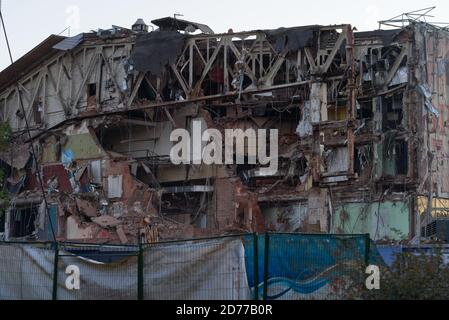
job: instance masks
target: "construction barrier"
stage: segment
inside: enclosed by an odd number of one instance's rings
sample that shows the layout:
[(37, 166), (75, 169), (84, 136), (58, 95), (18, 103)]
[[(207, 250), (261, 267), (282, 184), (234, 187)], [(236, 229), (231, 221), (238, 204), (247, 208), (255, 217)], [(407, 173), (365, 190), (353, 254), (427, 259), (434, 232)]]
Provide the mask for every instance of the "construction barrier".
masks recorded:
[(366, 279), (364, 272), (367, 265), (381, 263), (381, 258), (368, 235), (317, 235), (268, 233), (260, 235), (249, 234), (208, 239), (169, 242), (136, 246), (92, 245), (70, 243), (0, 243), (0, 299), (7, 300), (223, 300), (303, 300), (344, 299), (348, 286), (361, 285)]

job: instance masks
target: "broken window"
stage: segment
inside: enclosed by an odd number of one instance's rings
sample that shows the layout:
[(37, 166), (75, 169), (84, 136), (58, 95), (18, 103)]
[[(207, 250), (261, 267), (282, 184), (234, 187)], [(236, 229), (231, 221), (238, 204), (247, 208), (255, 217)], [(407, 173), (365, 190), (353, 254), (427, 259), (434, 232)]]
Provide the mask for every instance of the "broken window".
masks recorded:
[(335, 175), (341, 174), (348, 171), (349, 167), (349, 163), (348, 148), (339, 147), (341, 148), (328, 149), (325, 153), (325, 160), (327, 167), (327, 173), (332, 174), (337, 174)]
[(153, 90), (145, 79), (144, 79), (141, 84), (138, 91), (138, 99), (141, 100), (146, 100), (153, 101), (157, 99), (156, 95)]
[(96, 83), (90, 83), (92, 84), (88, 84), (87, 91), (87, 105), (90, 106), (96, 105), (97, 101), (96, 100), (97, 91), (97, 87)]
[(371, 119), (374, 117), (373, 108), (373, 103), (371, 99), (367, 99), (369, 100), (359, 100), (358, 103), (357, 118), (361, 120), (367, 119)]
[(359, 148), (355, 148), (354, 167), (355, 172), (356, 172), (359, 177), (363, 176), (367, 171), (365, 170), (371, 168), (372, 158), (372, 154), (371, 149), (369, 145), (366, 146), (360, 147)]
[(166, 80), (165, 87), (163, 84), (162, 87), (163, 87), (162, 92), (162, 97), (164, 102), (171, 101), (181, 101), (185, 100), (185, 96), (183, 90), (175, 76), (170, 72), (169, 72)]
[(341, 121), (346, 119), (347, 117), (348, 109), (347, 111), (347, 106), (343, 105), (338, 106), (336, 105), (330, 105), (328, 108), (328, 120), (331, 121)]
[(135, 167), (135, 169), (131, 169), (135, 178), (141, 182), (151, 187), (156, 189), (160, 187), (160, 185), (158, 181), (153, 173), (154, 170), (156, 170), (155, 166), (152, 166), (150, 162), (145, 163), (136, 163), (134, 167)]
[(385, 131), (389, 130), (396, 129), (402, 124), (403, 116), (403, 93), (399, 93), (389, 97), (385, 97), (382, 99), (383, 113), (383, 130)]
[(41, 101), (38, 101), (33, 104), (33, 110), (34, 122), (37, 124), (41, 124), (42, 122), (42, 113), (43, 109)]
[(19, 109), (18, 111), (17, 109), (16, 116), (20, 119), (24, 119), (25, 117), (25, 116), (21, 109)]
[(392, 176), (399, 175), (408, 175), (408, 142), (404, 139), (400, 139), (396, 137), (396, 133), (393, 131), (389, 131), (386, 135), (384, 146), (384, 154), (385, 152), (383, 167), (384, 165), (384, 175)]
[[(205, 95), (207, 96), (222, 93), (224, 86), (224, 67), (223, 69), (224, 62), (222, 58), (219, 58), (213, 66), (208, 74), (208, 78), (204, 81), (203, 90)], [(224, 50), (222, 49), (219, 51), (221, 52)]]
[(363, 78), (363, 82), (369, 83), (370, 87), (373, 80), (374, 82), (374, 72), (377, 71), (378, 67), (379, 55), (379, 50), (374, 48), (368, 48), (367, 53), (365, 56), (365, 59), (362, 64)]
[(97, 91), (97, 87), (96, 83), (92, 83), (88, 85), (88, 97), (92, 97), (96, 96)]
[(197, 181), (198, 185), (189, 185), (163, 186), (164, 192), (161, 199), (161, 210), (163, 215), (167, 216), (176, 221), (189, 225), (195, 225), (200, 228), (206, 228), (208, 224), (207, 221), (207, 216), (209, 212), (214, 190), (214, 181), (208, 180), (206, 181)]
[(15, 209), (11, 211), (11, 231), (10, 236), (13, 238), (19, 238), (29, 236), (33, 234), (35, 230), (35, 222), (38, 215), (38, 207), (32, 207), (28, 208), (20, 209)]
[(408, 144), (405, 140), (401, 140), (396, 143), (395, 147), (396, 163), (396, 174), (401, 175), (407, 175), (408, 171)]
[(115, 86), (114, 83), (112, 79), (109, 79), (105, 81), (105, 89), (109, 91), (110, 93), (114, 93), (116, 89), (115, 90)]

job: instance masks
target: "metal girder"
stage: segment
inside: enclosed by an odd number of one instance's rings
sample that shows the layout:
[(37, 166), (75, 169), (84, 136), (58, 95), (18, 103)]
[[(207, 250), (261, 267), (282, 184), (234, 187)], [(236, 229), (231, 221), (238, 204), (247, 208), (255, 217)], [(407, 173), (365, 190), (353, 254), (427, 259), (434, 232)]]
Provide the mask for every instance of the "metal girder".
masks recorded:
[(145, 77), (145, 75), (144, 73), (140, 73), (137, 78), (134, 84), (133, 85), (133, 89), (128, 99), (127, 106), (130, 107), (134, 101), (138, 91)]
[[(328, 46), (325, 53), (318, 57), (318, 53), (311, 48), (319, 48), (320, 37), (309, 47), (297, 49), (294, 53), (286, 49), (280, 53), (276, 51), (268, 40), (265, 33), (258, 31), (233, 34), (207, 35), (200, 35), (189, 38), (181, 55), (176, 62), (168, 66), (168, 70), (184, 93), (185, 99), (191, 101), (201, 98), (205, 100), (209, 97), (221, 95), (225, 96), (234, 91), (242, 94), (268, 90), (290, 84), (291, 79), (313, 81), (315, 77), (325, 76), (331, 67), (333, 63), (339, 68), (336, 58), (344, 42), (349, 43), (349, 31), (347, 25), (331, 27), (321, 27), (320, 32), (333, 33), (336, 41)], [(202, 89), (208, 88), (205, 81), (213, 75), (213, 82), (219, 85), (217, 92), (210, 92), (205, 95)], [(348, 64), (343, 61), (338, 61), (341, 65), (341, 75), (345, 74)], [(128, 106), (134, 101), (137, 92), (133, 91)], [(248, 80), (243, 87), (242, 83), (244, 79)], [(309, 70), (309, 73), (302, 72), (299, 70)], [(156, 88), (160, 94), (162, 88)], [(223, 79), (216, 79), (217, 75)]]
[[(188, 39), (182, 54), (177, 61), (166, 68), (170, 76), (183, 91), (184, 101), (165, 101), (161, 98), (165, 83), (160, 75), (157, 86), (144, 74), (135, 73), (131, 91), (125, 91), (119, 84), (122, 79), (128, 81), (127, 75), (119, 70), (122, 65), (121, 60), (129, 58), (131, 45), (127, 43), (113, 44), (103, 44), (84, 46), (73, 52), (62, 53), (41, 68), (47, 74), (42, 80), (53, 86), (60, 101), (52, 100), (52, 110), (64, 110), (66, 114), (72, 113), (73, 117), (66, 117), (66, 121), (83, 115), (76, 111), (86, 95), (86, 86), (95, 73), (97, 88), (97, 111), (103, 115), (126, 110), (150, 109), (156, 107), (178, 106), (208, 100), (231, 99), (235, 97), (298, 87), (306, 87), (317, 81), (331, 81), (330, 69), (334, 78), (346, 78), (354, 60), (353, 50), (347, 49), (347, 59), (336, 59), (344, 42), (350, 45), (352, 33), (350, 26), (320, 27), (320, 33), (331, 34), (332, 39), (320, 52), (320, 36), (305, 47), (294, 49), (289, 48), (279, 53), (267, 39), (266, 33), (258, 31), (230, 34), (193, 36)], [(110, 80), (116, 90), (104, 104), (98, 97), (105, 79)], [(215, 68), (222, 69), (218, 74), (222, 79), (219, 88), (204, 93), (208, 87), (206, 82)], [(136, 102), (139, 88), (145, 81), (155, 93), (156, 98)], [(28, 104), (32, 105), (33, 96), (38, 88), (28, 86)], [(353, 113), (356, 105), (351, 96), (348, 108)], [(97, 72), (103, 65), (106, 72)], [(6, 94), (1, 97), (7, 103)], [(43, 97), (44, 105), (47, 97)], [(36, 71), (31, 77), (37, 75)]]
[(401, 52), (395, 61), (395, 62), (393, 66), (389, 72), (385, 82), (385, 90), (387, 90), (389, 85), (395, 76), (400, 66), (404, 59), (407, 55), (409, 50), (408, 46), (403, 46)]

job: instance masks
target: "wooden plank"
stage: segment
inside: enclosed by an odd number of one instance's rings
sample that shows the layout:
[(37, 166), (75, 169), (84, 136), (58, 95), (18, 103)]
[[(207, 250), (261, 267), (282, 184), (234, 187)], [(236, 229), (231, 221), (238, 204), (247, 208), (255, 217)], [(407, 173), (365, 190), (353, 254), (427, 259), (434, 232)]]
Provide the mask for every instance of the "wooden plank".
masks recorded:
[(193, 91), (193, 96), (198, 96), (202, 84), (204, 80), (210, 71), (210, 70), (218, 55), (224, 42), (224, 39), (221, 39), (213, 53), (210, 59), (204, 69), (199, 81), (197, 83)]
[(76, 96), (75, 100), (72, 106), (73, 108), (77, 108), (79, 102), (81, 98), (82, 93), (85, 92), (86, 88), (85, 87), (87, 82), (93, 71), (94, 67), (97, 62), (99, 58), (99, 56), (98, 52), (95, 52), (92, 57), (89, 64), (85, 77), (84, 77), (76, 95)]
[(64, 98), (59, 90), (57, 90), (57, 84), (51, 72), (49, 67), (47, 65), (47, 74), (50, 81), (57, 92), (56, 92), (60, 102), (66, 115), (70, 115), (71, 113), (70, 107), (64, 100)]
[(312, 53), (310, 49), (311, 48), (305, 48), (304, 51), (308, 62), (309, 62), (311, 69), (312, 73), (315, 73), (317, 69), (317, 66), (314, 58), (313, 57)]
[(176, 77), (184, 92), (185, 94), (188, 99), (191, 93), (192, 92), (188, 89), (190, 88), (191, 90), (191, 86), (188, 88), (184, 81), (184, 80), (182, 76), (178, 71), (175, 65), (173, 64), (172, 63), (171, 67)]
[(134, 101), (140, 87), (145, 77), (145, 73), (139, 73), (138, 78), (137, 78), (135, 83), (134, 84), (133, 90), (127, 102), (127, 106), (130, 107)]
[(35, 102), (40, 89), (42, 80), (44, 76), (44, 72), (42, 70), (41, 73), (39, 75), (38, 79), (34, 88), (34, 91), (30, 103), (29, 101), (28, 110), (27, 119), (30, 120), (30, 117), (33, 110), (33, 106)]
[(325, 64), (320, 68), (322, 73), (326, 73), (334, 60), (337, 53), (340, 49), (343, 43), (343, 42), (346, 38), (346, 31), (343, 31), (340, 35), (330, 54), (329, 54)]

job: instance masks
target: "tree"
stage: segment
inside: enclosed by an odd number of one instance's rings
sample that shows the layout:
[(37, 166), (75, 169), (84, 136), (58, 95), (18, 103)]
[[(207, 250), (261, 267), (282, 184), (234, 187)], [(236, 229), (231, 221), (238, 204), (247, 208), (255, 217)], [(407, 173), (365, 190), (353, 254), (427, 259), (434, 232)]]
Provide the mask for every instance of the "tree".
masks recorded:
[[(3, 152), (9, 149), (11, 142), (12, 131), (8, 123), (4, 122), (0, 122), (0, 152)], [(9, 202), (9, 195), (6, 189), (5, 188), (5, 173), (4, 171), (0, 169), (0, 183), (2, 187), (0, 189), (0, 200), (5, 202)], [(0, 210), (0, 217), (4, 216), (6, 206), (3, 206)]]
[(394, 262), (391, 267), (383, 266), (380, 269), (380, 290), (367, 290), (365, 284), (358, 283), (349, 290), (346, 295), (346, 298), (351, 299), (376, 300), (445, 300), (449, 299), (449, 266), (445, 263), (443, 254), (441, 250), (436, 249), (431, 252), (409, 253), (411, 252), (401, 253), (397, 254)]

